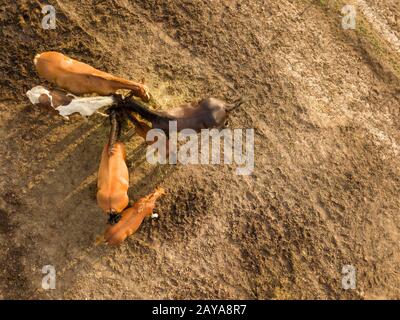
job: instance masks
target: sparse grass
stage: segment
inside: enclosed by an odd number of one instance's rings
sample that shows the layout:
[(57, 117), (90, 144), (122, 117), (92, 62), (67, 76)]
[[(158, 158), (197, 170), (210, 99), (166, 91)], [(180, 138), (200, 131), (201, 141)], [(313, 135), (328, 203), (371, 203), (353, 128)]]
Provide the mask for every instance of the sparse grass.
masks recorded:
[[(386, 41), (369, 23), (359, 10), (358, 10), (357, 14), (356, 34), (362, 44), (366, 46), (364, 48), (368, 53), (368, 54), (381, 64), (389, 68), (396, 77), (400, 79), (400, 54), (394, 51)], [(345, 1), (341, 0), (316, 0), (316, 4), (320, 5), (327, 13), (331, 14), (335, 12), (340, 16), (342, 7), (348, 4), (356, 5), (356, 2), (349, 0)]]
[(289, 300), (296, 299), (296, 297), (292, 297), (294, 296), (288, 291), (282, 288), (275, 288), (273, 295), (273, 300)]
[[(178, 106), (182, 104), (192, 100), (193, 98), (189, 91), (190, 86), (189, 86), (187, 81), (172, 80), (174, 81), (161, 81), (157, 83), (157, 87), (151, 87), (152, 98), (149, 104), (159, 109), (167, 109)], [(193, 84), (194, 87), (197, 84)]]
[(326, 6), (328, 4), (328, 0), (317, 0), (317, 3), (318, 1), (320, 5)]
[(363, 16), (359, 16), (358, 18), (356, 31), (359, 37), (363, 39), (369, 43), (371, 47), (372, 55), (380, 62), (392, 68), (394, 73), (396, 77), (400, 78), (400, 57), (399, 53), (395, 52), (389, 45), (370, 25)]

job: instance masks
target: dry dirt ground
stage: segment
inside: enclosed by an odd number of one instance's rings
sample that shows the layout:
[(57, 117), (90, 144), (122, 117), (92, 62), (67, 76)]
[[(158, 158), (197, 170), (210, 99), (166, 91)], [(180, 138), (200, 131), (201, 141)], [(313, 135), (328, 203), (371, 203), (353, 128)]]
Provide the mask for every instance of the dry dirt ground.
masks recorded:
[[(110, 1), (92, 0), (47, 1), (56, 8), (56, 30), (41, 29), (41, 1), (16, 0), (0, 4), (0, 15), (0, 297), (4, 299), (189, 299), (193, 298), (274, 299), (359, 299), (400, 298), (400, 144), (400, 65), (399, 52), (372, 20), (358, 10), (356, 30), (343, 30), (340, 9), (346, 1), (235, 0), (124, 0)], [(145, 147), (142, 139), (126, 137), (130, 175), (130, 198), (136, 199), (160, 185), (167, 189), (167, 194), (158, 204), (159, 219), (144, 222), (138, 232), (117, 248), (94, 245), (94, 240), (105, 228), (105, 217), (96, 204), (96, 175), (102, 147), (108, 132), (108, 121), (97, 114), (86, 121), (77, 115), (66, 121), (52, 113), (29, 104), (24, 92), (40, 83), (31, 61), (37, 52), (56, 50), (109, 72), (135, 80), (144, 78), (158, 102), (164, 108), (210, 95), (230, 101), (242, 95), (249, 100), (230, 119), (231, 128), (255, 128), (255, 170), (250, 176), (236, 176), (234, 165), (151, 166), (145, 160)], [(400, 3), (396, 0), (364, 1), (367, 6), (391, 32), (400, 37)], [(49, 264), (57, 268), (56, 290), (41, 289), (42, 267)], [(356, 290), (342, 290), (342, 266), (352, 264), (357, 270)]]

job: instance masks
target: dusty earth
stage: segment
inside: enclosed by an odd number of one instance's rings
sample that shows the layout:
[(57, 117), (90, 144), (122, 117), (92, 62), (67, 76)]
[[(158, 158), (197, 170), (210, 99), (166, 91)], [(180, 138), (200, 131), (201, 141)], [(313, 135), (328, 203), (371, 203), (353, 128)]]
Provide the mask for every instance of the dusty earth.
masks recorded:
[[(221, 0), (49, 1), (56, 9), (56, 30), (41, 29), (41, 1), (19, 0), (0, 4), (0, 156), (0, 297), (5, 299), (165, 299), (219, 298), (248, 299), (400, 299), (400, 131), (400, 53), (371, 19), (358, 10), (356, 31), (341, 28), (341, 7), (358, 1)], [(240, 96), (246, 97), (248, 102), (231, 116), (230, 128), (255, 128), (255, 171), (249, 176), (236, 176), (235, 165), (151, 166), (146, 161), (143, 139), (125, 135), (131, 181), (130, 196), (133, 201), (161, 184), (169, 192), (157, 205), (158, 220), (146, 220), (138, 232), (117, 248), (93, 245), (95, 239), (105, 228), (105, 217), (96, 204), (96, 175), (102, 147), (108, 132), (108, 121), (97, 114), (87, 121), (76, 115), (66, 122), (56, 114), (30, 105), (24, 93), (40, 82), (31, 60), (37, 52), (56, 50), (109, 72), (135, 80), (144, 79), (161, 107), (169, 108), (182, 102), (212, 96), (231, 101)], [(362, 1), (394, 35), (400, 36), (400, 3), (396, 0)], [(42, 290), (42, 267), (49, 264), (57, 268), (56, 290)], [(342, 266), (352, 264), (357, 270), (356, 290), (342, 289)]]

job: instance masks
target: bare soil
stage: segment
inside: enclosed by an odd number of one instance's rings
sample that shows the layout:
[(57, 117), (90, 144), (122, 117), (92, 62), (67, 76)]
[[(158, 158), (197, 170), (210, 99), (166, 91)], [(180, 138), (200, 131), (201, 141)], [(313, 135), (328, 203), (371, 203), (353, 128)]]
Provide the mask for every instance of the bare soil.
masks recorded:
[[(341, 1), (237, 0), (158, 1), (154, 0), (117, 1), (86, 0), (50, 1), (56, 8), (57, 26), (55, 30), (41, 29), (42, 12), (39, 1), (17, 0), (0, 5), (0, 251), (0, 299), (300, 299), (400, 299), (400, 144), (400, 82), (399, 55), (360, 13), (356, 30), (342, 30), (341, 25)], [(230, 128), (255, 128), (255, 170), (251, 176), (237, 176), (234, 165), (151, 166), (145, 160), (145, 147), (142, 138), (125, 136), (130, 174), (130, 198), (136, 200), (159, 185), (168, 190), (157, 206), (158, 220), (146, 220), (137, 233), (117, 248), (94, 245), (95, 237), (104, 231), (106, 218), (96, 204), (96, 174), (103, 144), (108, 133), (108, 121), (96, 114), (87, 121), (76, 115), (67, 122), (56, 114), (30, 105), (24, 92), (40, 83), (32, 62), (35, 53), (56, 50), (106, 71), (135, 80), (144, 79), (161, 107), (168, 108), (183, 102), (212, 96), (231, 101), (240, 96), (248, 98), (247, 103), (230, 118)], [(398, 1), (366, 1), (398, 36), (400, 12)], [(343, 265), (352, 264), (357, 271), (357, 289), (344, 291), (341, 284)], [(56, 267), (57, 285), (55, 290), (41, 289), (42, 267), (49, 264)]]

